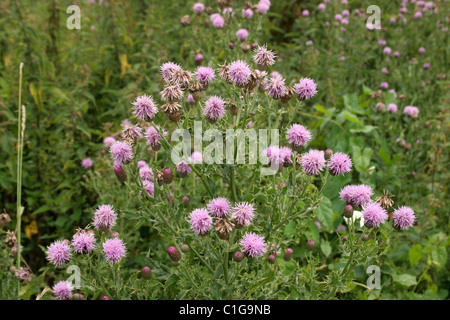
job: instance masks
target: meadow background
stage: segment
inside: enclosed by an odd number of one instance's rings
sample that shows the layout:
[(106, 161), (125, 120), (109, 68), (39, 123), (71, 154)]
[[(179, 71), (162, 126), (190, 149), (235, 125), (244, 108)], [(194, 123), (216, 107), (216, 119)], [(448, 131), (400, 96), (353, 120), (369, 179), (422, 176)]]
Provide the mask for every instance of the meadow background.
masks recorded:
[[(450, 10), (447, 1), (433, 1), (438, 12), (424, 11), (421, 19), (413, 18), (418, 4), (409, 1), (404, 23), (398, 16), (401, 1), (349, 1), (346, 6), (339, 1), (331, 1), (324, 12), (318, 10), (319, 1), (274, 1), (262, 24), (252, 21), (255, 32), (249, 35), (249, 43), (267, 44), (277, 52), (279, 59), (273, 69), (290, 78), (310, 76), (318, 83), (318, 93), (311, 104), (300, 110), (290, 110), (288, 117), (315, 130), (313, 145), (316, 149), (336, 148), (351, 155), (354, 163), (353, 173), (325, 190), (325, 198), (316, 215), (322, 226), (311, 231), (318, 240), (331, 238), (342, 221), (343, 204), (337, 197), (340, 187), (349, 182), (376, 185), (379, 193), (386, 189), (395, 196), (394, 201), (407, 204), (415, 210), (418, 222), (413, 229), (397, 235), (382, 260), (383, 288), (377, 295), (359, 287), (337, 294), (342, 299), (448, 299), (450, 286), (448, 190), (449, 178), (449, 39), (448, 22)], [(235, 30), (225, 31), (226, 36), (203, 23), (204, 17), (196, 17), (192, 11), (193, 1), (110, 0), (100, 5), (80, 0), (82, 30), (66, 29), (66, 8), (74, 2), (59, 0), (7, 0), (0, 3), (0, 206), (13, 218), (8, 228), (14, 231), (16, 211), (16, 182), (19, 64), (24, 63), (22, 103), (26, 106), (26, 130), (23, 156), (22, 233), (23, 257), (36, 278), (21, 289), (22, 298), (33, 298), (54, 281), (54, 271), (47, 267), (44, 248), (55, 239), (63, 239), (91, 221), (94, 207), (113, 200), (117, 205), (131, 202), (112, 172), (107, 148), (103, 147), (103, 139), (118, 131), (123, 120), (130, 117), (130, 102), (141, 93), (157, 95), (163, 86), (158, 67), (166, 61), (173, 61), (191, 69), (196, 67), (195, 54), (202, 53), (205, 63), (215, 66), (224, 61), (246, 56), (234, 35)], [(138, 270), (149, 258), (148, 251), (166, 240), (157, 231), (143, 226), (138, 235), (146, 240), (127, 260), (123, 267)], [(15, 295), (6, 284), (13, 281), (8, 270), (13, 258), (2, 243), (1, 280), (0, 298), (7, 299)], [(374, 3), (382, 9), (382, 29), (370, 31), (365, 26), (366, 17), (355, 16), (356, 8), (363, 12)], [(333, 16), (346, 8), (351, 12), (345, 33)], [(378, 102), (398, 104), (398, 113), (377, 112), (376, 106)], [(403, 116), (403, 108), (409, 104), (421, 109), (417, 120)], [(322, 248), (320, 254), (323, 264), (332, 265), (335, 258), (328, 248)], [(380, 39), (401, 56), (386, 59)], [(304, 240), (298, 237), (295, 258), (302, 264)], [(176, 288), (169, 283), (161, 297), (177, 298)], [(95, 162), (93, 168), (87, 170), (80, 165), (87, 156)], [(179, 21), (183, 15), (191, 15), (192, 24), (184, 28)], [(166, 253), (155, 250), (150, 255), (153, 260), (166, 259)], [(177, 191), (176, 202), (192, 191), (186, 188)], [(295, 223), (284, 231), (289, 234), (295, 233)], [(232, 1), (236, 8), (242, 7), (244, 1)], [(381, 82), (388, 82), (389, 88), (381, 91)], [(233, 50), (228, 46), (229, 40), (237, 44)], [(427, 48), (425, 54), (419, 54), (419, 47)], [(207, 5), (216, 6), (215, 1), (204, 1)], [(282, 298), (297, 298), (293, 294)]]

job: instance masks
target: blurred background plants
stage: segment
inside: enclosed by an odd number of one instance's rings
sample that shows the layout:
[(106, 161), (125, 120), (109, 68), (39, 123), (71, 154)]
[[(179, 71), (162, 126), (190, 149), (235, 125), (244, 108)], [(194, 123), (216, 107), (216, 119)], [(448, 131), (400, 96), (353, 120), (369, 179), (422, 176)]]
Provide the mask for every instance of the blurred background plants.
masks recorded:
[[(324, 11), (317, 10), (319, 1), (274, 1), (262, 25), (258, 14), (241, 25), (237, 22), (224, 38), (216, 28), (204, 26), (204, 18), (193, 15), (191, 1), (136, 1), (110, 0), (108, 5), (78, 1), (82, 11), (82, 30), (66, 29), (67, 9), (72, 1), (8, 0), (0, 4), (0, 127), (0, 203), (13, 218), (6, 228), (15, 230), (16, 184), (18, 69), (21, 61), (25, 63), (22, 102), (28, 108), (23, 162), (22, 227), (23, 256), (33, 273), (32, 281), (19, 293), (24, 298), (36, 297), (55, 275), (46, 265), (44, 250), (51, 240), (73, 234), (76, 228), (90, 222), (95, 205), (114, 201), (118, 206), (128, 200), (112, 171), (103, 139), (117, 131), (122, 120), (128, 117), (131, 101), (141, 92), (157, 94), (163, 85), (157, 82), (159, 65), (166, 61), (175, 61), (190, 69), (196, 65), (194, 54), (201, 53), (206, 63), (212, 66), (242, 57), (249, 59), (251, 52), (243, 53), (234, 35), (238, 26), (256, 30), (249, 35), (250, 42), (269, 45), (280, 57), (274, 69), (293, 81), (300, 76), (310, 76), (319, 83), (319, 92), (313, 103), (299, 110), (290, 110), (284, 117), (313, 129), (316, 135), (311, 147), (322, 149), (331, 148), (350, 154), (355, 165), (352, 174), (329, 185), (324, 191), (325, 197), (315, 213), (322, 229), (311, 224), (309, 231), (320, 247), (320, 263), (331, 269), (340, 262), (329, 250), (342, 219), (343, 202), (336, 197), (343, 186), (350, 183), (365, 183), (377, 186), (377, 196), (386, 190), (395, 195), (395, 202), (409, 205), (415, 210), (419, 221), (414, 229), (397, 235), (382, 261), (382, 291), (372, 292), (360, 286), (347, 288), (337, 296), (345, 299), (448, 298), (449, 282), (448, 239), (448, 141), (449, 125), (448, 22), (449, 8), (444, 1), (434, 1), (438, 13), (424, 12), (421, 20), (412, 19), (417, 6), (409, 2), (406, 24), (398, 17), (399, 5), (388, 0), (379, 2), (382, 13), (382, 30), (369, 31), (365, 27), (365, 18), (353, 13), (358, 8), (363, 14), (370, 3), (366, 1), (351, 1), (345, 6), (338, 0), (327, 4)], [(140, 244), (140, 250), (147, 251), (163, 239), (155, 232), (143, 226), (139, 234), (149, 242)], [(13, 280), (6, 258), (1, 263), (2, 298), (13, 298), (6, 282)], [(298, 245), (293, 247), (300, 265), (305, 257), (301, 239), (296, 237), (302, 227), (293, 223), (284, 232), (293, 235)], [(137, 254), (126, 261), (124, 268), (136, 268), (147, 262), (145, 255)], [(387, 60), (378, 42), (381, 38), (401, 56)], [(399, 107), (397, 113), (377, 112), (376, 103), (394, 103)], [(419, 106), (419, 119), (413, 120), (402, 114), (406, 105)], [(333, 17), (345, 9), (350, 10), (349, 25), (342, 26)], [(94, 160), (94, 170), (87, 171), (79, 164), (88, 156)], [(192, 21), (190, 26), (182, 27), (179, 21), (187, 13)], [(384, 80), (396, 92), (377, 91)], [(233, 1), (232, 5), (239, 15), (244, 1)], [(355, 278), (364, 283), (366, 274), (355, 269)], [(7, 257), (10, 249), (2, 245), (2, 256)], [(163, 252), (151, 259), (168, 259)], [(426, 47), (425, 55), (418, 54), (419, 47)], [(216, 1), (206, 1), (217, 11)], [(229, 47), (230, 40), (236, 44), (234, 50)], [(427, 61), (431, 66), (428, 70), (422, 67)], [(389, 21), (392, 17), (398, 18), (394, 25)], [(382, 73), (382, 68), (388, 68), (389, 74)]]

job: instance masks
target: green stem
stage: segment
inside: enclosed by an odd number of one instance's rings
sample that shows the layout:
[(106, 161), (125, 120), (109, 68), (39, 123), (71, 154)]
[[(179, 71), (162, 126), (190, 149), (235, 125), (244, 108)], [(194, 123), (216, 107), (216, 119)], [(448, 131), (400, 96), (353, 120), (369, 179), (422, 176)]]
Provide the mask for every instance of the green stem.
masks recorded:
[(231, 165), (230, 167), (230, 184), (232, 196), (234, 202), (238, 202), (237, 194), (236, 194), (235, 177), (234, 169)]

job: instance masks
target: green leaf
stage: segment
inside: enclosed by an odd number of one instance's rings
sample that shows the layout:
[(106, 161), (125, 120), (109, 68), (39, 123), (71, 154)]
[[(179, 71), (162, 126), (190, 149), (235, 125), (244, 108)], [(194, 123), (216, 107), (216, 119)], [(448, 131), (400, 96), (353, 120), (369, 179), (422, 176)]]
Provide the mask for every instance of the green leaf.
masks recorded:
[(333, 228), (334, 216), (333, 218), (332, 204), (329, 198), (325, 197), (324, 197), (322, 201), (316, 210), (316, 215), (319, 221), (327, 230), (332, 230)]
[(401, 275), (396, 275), (394, 276), (394, 280), (395, 282), (407, 287), (409, 287), (417, 284), (417, 281), (415, 276), (408, 274), (403, 274)]
[(447, 261), (447, 253), (446, 248), (442, 247), (440, 247), (435, 249), (431, 252), (431, 256), (433, 264), (434, 264), (440, 268), (444, 267)]
[(371, 148), (364, 148), (364, 150), (361, 150), (360, 146), (354, 145), (352, 146), (353, 150), (353, 158), (352, 158), (355, 168), (358, 172), (365, 173), (368, 169), (373, 151)]
[(332, 250), (331, 247), (330, 243), (328, 241), (322, 240), (320, 246), (321, 249), (325, 256), (328, 257), (331, 253)]
[(417, 244), (417, 245), (410, 248), (408, 255), (411, 266), (413, 266), (424, 257), (421, 251), (422, 247), (421, 245)]

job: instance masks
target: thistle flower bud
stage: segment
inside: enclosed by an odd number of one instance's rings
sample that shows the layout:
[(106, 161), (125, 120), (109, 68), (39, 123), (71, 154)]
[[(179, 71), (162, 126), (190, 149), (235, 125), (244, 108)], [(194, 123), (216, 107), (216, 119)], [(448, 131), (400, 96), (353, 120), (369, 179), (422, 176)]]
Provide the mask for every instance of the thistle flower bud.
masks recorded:
[(385, 111), (386, 109), (385, 104), (383, 103), (378, 103), (377, 102), (376, 107), (377, 112), (380, 112), (381, 113)]
[(274, 264), (276, 260), (276, 256), (275, 256), (272, 254), (271, 253), (268, 257), (268, 261), (270, 264)]
[(349, 239), (347, 238), (349, 237), (345, 236), (341, 239), (345, 242)]
[(362, 237), (363, 241), (367, 241), (369, 238), (368, 233), (367, 235), (366, 233), (362, 235)]
[(85, 298), (83, 294), (78, 293), (74, 293), (72, 297), (72, 300), (85, 300)]
[(147, 267), (142, 268), (140, 272), (141, 277), (147, 280), (151, 279), (152, 275), (151, 269), (150, 268), (146, 266)]
[(288, 261), (292, 259), (293, 255), (293, 250), (290, 248), (286, 249), (286, 250), (284, 254), (284, 257), (283, 257), (285, 261)]
[(173, 181), (173, 173), (171, 169), (167, 168), (163, 170), (163, 177), (164, 183), (169, 184)]
[(234, 49), (234, 43), (233, 42), (229, 42), (229, 47), (230, 49)]
[(107, 296), (104, 296), (100, 299), (103, 300), (109, 300), (111, 299)]
[(326, 148), (325, 155), (325, 159), (328, 160), (330, 159), (333, 154), (333, 150), (328, 148), (327, 150)]
[(184, 253), (188, 253), (190, 249), (188, 244), (182, 244), (181, 247), (181, 251)]
[(350, 204), (346, 205), (344, 209), (344, 213), (343, 213), (346, 218), (352, 218), (353, 214), (353, 208)]
[(182, 202), (185, 207), (188, 207), (189, 205), (190, 200), (189, 197), (185, 196), (182, 198)]
[(120, 234), (116, 231), (115, 231), (111, 233), (111, 237), (114, 238), (119, 238), (120, 236)]
[(244, 258), (244, 254), (243, 256), (242, 252), (238, 252), (240, 251), (236, 252), (235, 252), (233, 256), (233, 260), (236, 262), (241, 262)]
[(314, 240), (308, 240), (306, 244), (306, 248), (311, 251), (312, 251), (316, 248), (316, 244), (315, 244)]
[(127, 174), (126, 173), (122, 167), (121, 163), (117, 161), (115, 161), (114, 164), (114, 172), (117, 178), (120, 182), (124, 182), (127, 178)]
[(170, 258), (173, 262), (178, 262), (181, 258), (182, 257), (181, 253), (176, 247), (172, 246), (168, 248), (168, 254)]
[(242, 42), (241, 45), (241, 49), (245, 52), (247, 52), (251, 50), (251, 47), (249, 43), (247, 42)]

